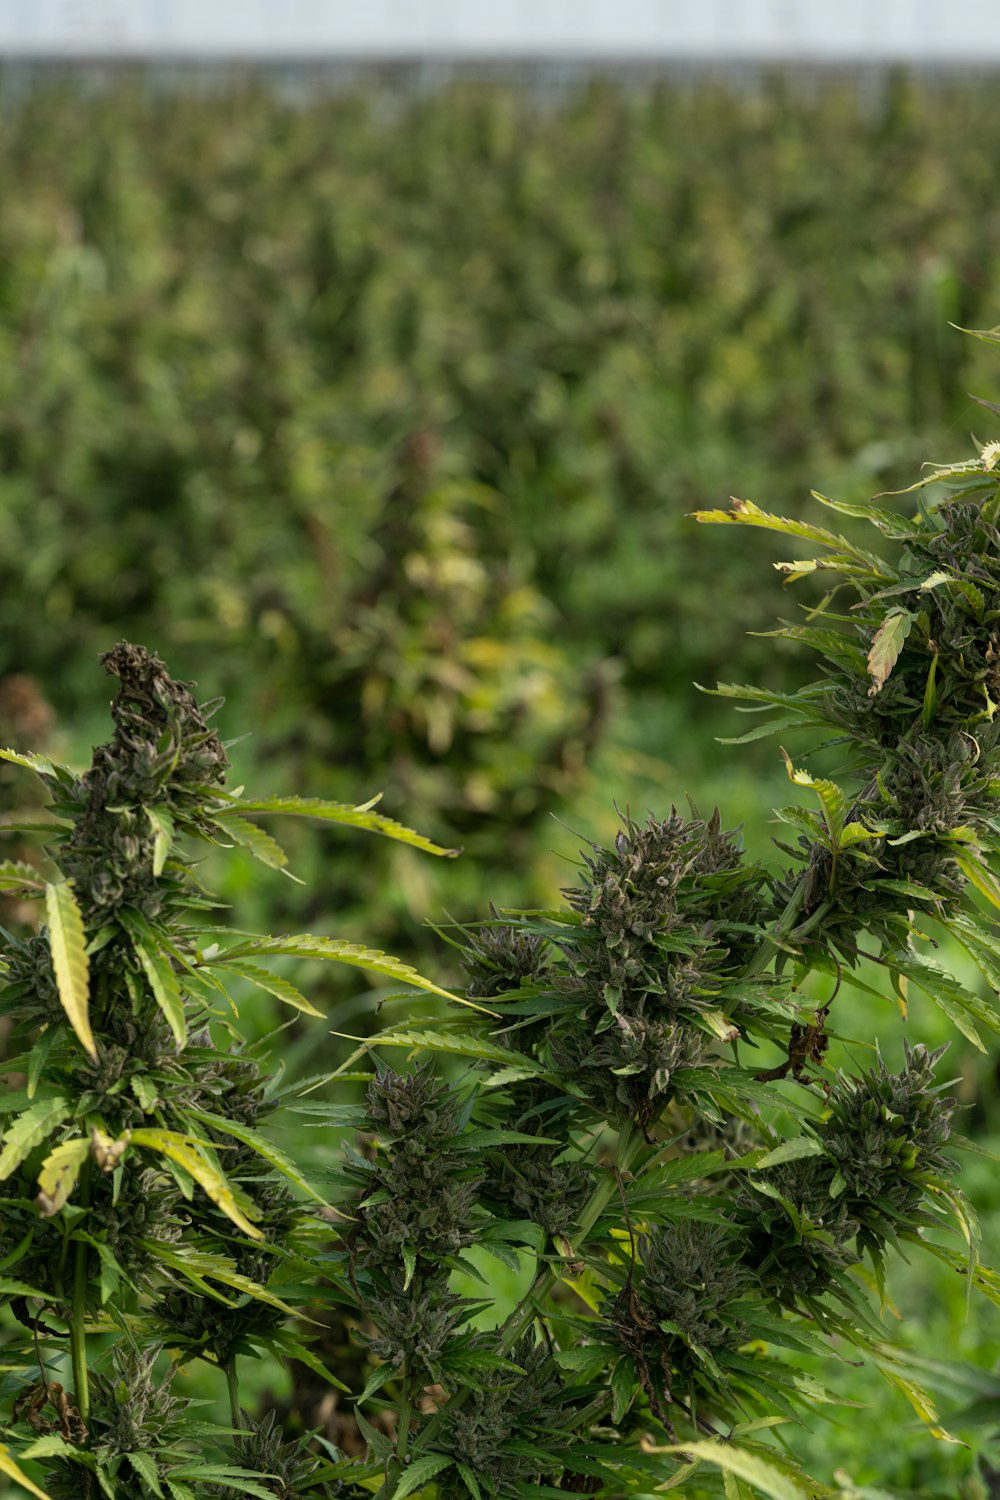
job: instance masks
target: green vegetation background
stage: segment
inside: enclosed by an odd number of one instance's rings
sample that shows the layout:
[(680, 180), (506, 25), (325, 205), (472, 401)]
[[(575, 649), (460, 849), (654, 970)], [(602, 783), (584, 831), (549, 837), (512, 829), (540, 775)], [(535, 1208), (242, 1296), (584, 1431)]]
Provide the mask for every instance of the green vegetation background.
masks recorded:
[[(69, 77), (22, 89), (14, 76), (0, 95), (0, 730), (13, 741), (48, 734), (79, 759), (102, 734), (107, 696), (95, 658), (123, 635), (151, 646), (206, 696), (225, 693), (224, 732), (253, 734), (231, 753), (248, 787), (361, 801), (383, 791), (385, 812), (466, 853), (446, 866), (388, 845), (377, 854), (317, 830), (293, 851), (307, 886), (231, 882), (226, 894), (249, 924), (311, 927), (391, 949), (448, 982), (452, 959), (424, 922), (553, 900), (581, 837), (611, 836), (615, 801), (640, 813), (687, 797), (745, 827), (751, 847), (767, 850), (769, 808), (789, 792), (772, 743), (718, 746), (746, 726), (692, 682), (796, 680), (808, 667), (788, 644), (749, 636), (801, 607), (782, 596), (770, 540), (696, 530), (687, 513), (740, 494), (787, 515), (808, 510), (810, 487), (854, 501), (913, 478), (923, 459), (952, 460), (995, 433), (966, 393), (997, 397), (989, 350), (954, 329), (1000, 323), (1000, 124), (995, 83), (921, 84), (902, 78), (799, 89), (780, 77), (736, 90), (723, 84), (588, 87), (560, 100), (477, 83), (406, 96), (379, 88), (285, 98), (262, 82), (160, 91), (141, 78), (95, 89)], [(816, 1471), (921, 1494), (955, 1495), (972, 1454), (933, 1442), (877, 1377), (840, 1368), (828, 1378), (874, 1406), (799, 1442)], [(992, 1366), (1000, 1355), (1000, 1323), (977, 1307), (965, 1322), (964, 1290), (922, 1266), (899, 1274), (893, 1291), (914, 1349)], [(998, 1128), (993, 1064), (952, 1048), (970, 1130), (987, 1142)], [(898, 1055), (899, 1015), (856, 997), (837, 1004), (842, 1031)], [(343, 986), (321, 992), (339, 1030), (371, 1026), (375, 995)], [(981, 1159), (969, 1187), (995, 1243), (1000, 1204), (994, 1171)], [(316, 1053), (323, 1031), (288, 1038), (289, 1060)], [(914, 1037), (945, 1039), (936, 1018), (912, 1016)], [(990, 1424), (956, 1429), (989, 1452)], [(0, 796), (19, 796), (18, 772), (2, 773)]]

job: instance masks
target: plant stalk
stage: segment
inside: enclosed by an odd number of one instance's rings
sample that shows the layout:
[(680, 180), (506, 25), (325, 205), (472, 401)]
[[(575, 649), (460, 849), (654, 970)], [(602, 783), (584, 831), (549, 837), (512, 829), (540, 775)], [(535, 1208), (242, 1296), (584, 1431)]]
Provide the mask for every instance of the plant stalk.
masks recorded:
[(231, 1425), (236, 1431), (242, 1431), (244, 1427), (240, 1402), (238, 1376), (235, 1355), (225, 1365), (225, 1370), (230, 1403)]
[[(70, 1341), (75, 1401), (82, 1423), (86, 1427), (89, 1421), (90, 1407), (89, 1376), (86, 1343), (86, 1301), (88, 1286), (88, 1245), (81, 1240), (77, 1242), (75, 1249), (72, 1306), (70, 1321)], [(84, 1210), (90, 1207), (91, 1170), (92, 1165), (89, 1156), (81, 1169), (79, 1203)]]

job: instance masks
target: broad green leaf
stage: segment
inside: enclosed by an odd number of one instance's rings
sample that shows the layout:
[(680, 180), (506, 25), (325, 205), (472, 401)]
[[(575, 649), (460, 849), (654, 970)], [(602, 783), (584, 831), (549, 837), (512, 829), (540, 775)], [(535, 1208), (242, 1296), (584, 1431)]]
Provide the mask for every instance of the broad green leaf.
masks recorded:
[(46, 887), (46, 882), (40, 876), (37, 868), (23, 861), (15, 860), (0, 861), (0, 891), (25, 890), (43, 891)]
[(482, 1493), (478, 1482), (473, 1471), (463, 1462), (456, 1461), (456, 1467), (461, 1478), (473, 1500), (482, 1500)]
[(211, 965), (223, 964), (249, 956), (286, 956), (340, 962), (407, 984), (477, 1010), (487, 1009), (461, 999), (422, 976), (410, 966), (385, 953), (341, 940), (306, 934), (281, 937), (269, 937), (252, 940), (214, 956)]
[(524, 1056), (511, 1052), (484, 1039), (465, 1034), (408, 1029), (399, 1031), (376, 1034), (369, 1038), (363, 1038), (334, 1033), (352, 1041), (366, 1042), (368, 1046), (400, 1046), (469, 1057), (502, 1064), (516, 1065), (527, 1076), (541, 1076), (546, 1072), (541, 1065)]
[(209, 1464), (199, 1461), (171, 1469), (171, 1478), (175, 1483), (177, 1479), (208, 1483), (214, 1481), (224, 1484), (226, 1488), (254, 1497), (258, 1500), (274, 1500), (275, 1490), (261, 1482), (264, 1478), (278, 1478), (239, 1467), (221, 1464)]
[(435, 1454), (426, 1454), (413, 1459), (404, 1471), (392, 1493), (391, 1500), (404, 1500), (454, 1463), (454, 1459), (451, 1455)]
[(324, 1013), (317, 1008), (293, 985), (282, 977), (273, 975), (265, 969), (246, 963), (231, 962), (227, 966), (234, 972), (247, 979), (257, 986), (300, 1011), (317, 1018), (324, 1019)]
[(868, 656), (868, 670), (874, 684), (869, 690), (869, 696), (875, 696), (882, 688), (890, 675), (916, 617), (905, 609), (894, 609), (888, 614), (876, 631)]
[(92, 1060), (97, 1061), (97, 1052), (89, 1020), (89, 963), (82, 915), (69, 882), (46, 885), (46, 904), (51, 954), (61, 1003), (72, 1028)]
[(131, 1133), (130, 1144), (158, 1152), (175, 1162), (193, 1177), (221, 1211), (247, 1235), (255, 1239), (263, 1239), (263, 1233), (248, 1220), (240, 1209), (231, 1188), (224, 1175), (208, 1161), (192, 1138), (176, 1132), (143, 1127)]
[(280, 814), (315, 818), (371, 831), (438, 856), (455, 857), (462, 851), (455, 849), (447, 849), (436, 845), (425, 837), (389, 818), (372, 811), (373, 803), (356, 806), (346, 805), (330, 801), (292, 796), (252, 801), (236, 800), (232, 803), (233, 813), (241, 817), (245, 814)]
[(163, 1493), (159, 1478), (156, 1464), (149, 1451), (139, 1451), (129, 1452), (124, 1455), (139, 1479), (150, 1489), (157, 1500), (162, 1500)]
[(44, 756), (31, 752), (18, 752), (11, 749), (0, 749), (0, 759), (31, 770), (40, 776), (50, 778), (63, 784), (71, 784), (75, 779), (68, 768)]
[(793, 783), (815, 791), (820, 799), (824, 820), (834, 848), (839, 848), (849, 800), (842, 788), (832, 781), (813, 777), (806, 771), (795, 768), (786, 752), (782, 752), (788, 776)]
[(183, 1002), (177, 978), (169, 958), (162, 950), (133, 937), (133, 947), (159, 1006), (170, 1027), (178, 1048), (186, 1047), (187, 1033)]
[(5, 1278), (0, 1278), (0, 1295), (11, 1297), (25, 1297), (40, 1298), (47, 1301), (51, 1301), (51, 1291), (45, 1291), (34, 1287), (22, 1282)]
[(955, 854), (954, 858), (962, 872), (974, 887), (995, 907), (1000, 909), (1000, 885), (989, 869), (977, 859), (960, 854)]
[(0, 1474), (5, 1475), (40, 1500), (50, 1500), (48, 1494), (37, 1486), (21, 1469), (10, 1455), (6, 1445), (0, 1444)]
[(146, 815), (154, 831), (153, 874), (158, 878), (162, 873), (174, 838), (174, 826), (172, 818), (164, 809), (157, 807), (145, 807)]
[(224, 1117), (197, 1109), (191, 1109), (186, 1112), (193, 1118), (215, 1130), (231, 1135), (258, 1153), (261, 1157), (309, 1196), (324, 1207), (330, 1206), (322, 1196), (311, 1187), (294, 1162), (283, 1151), (257, 1131), (250, 1127)]
[(694, 519), (705, 524), (734, 524), (755, 526), (808, 540), (842, 553), (869, 568), (882, 568), (881, 559), (854, 546), (846, 538), (805, 522), (766, 513), (752, 502), (733, 497), (730, 511), (715, 510), (694, 512)]
[[(188, 1279), (207, 1295), (214, 1293), (207, 1285), (207, 1278), (243, 1295), (251, 1297), (300, 1320), (313, 1321), (262, 1285), (237, 1271), (233, 1260), (205, 1251), (196, 1251), (188, 1248), (178, 1251), (165, 1246), (162, 1241), (145, 1242), (150, 1250), (165, 1266)], [(326, 1371), (326, 1378), (340, 1389), (347, 1389)], [(294, 1357), (308, 1363), (296, 1350)], [(273, 1341), (282, 1342), (282, 1334), (278, 1333)], [(220, 1301), (228, 1302), (221, 1294), (217, 1294)]]
[(286, 870), (288, 859), (286, 853), (272, 836), (256, 825), (235, 814), (215, 812), (211, 820), (235, 843), (245, 848), (258, 860), (273, 869)]
[(794, 1160), (823, 1155), (823, 1147), (819, 1140), (811, 1136), (803, 1135), (787, 1140), (755, 1162), (754, 1170), (763, 1169)]
[(43, 1162), (38, 1178), (39, 1193), (36, 1200), (41, 1218), (48, 1218), (58, 1213), (67, 1201), (76, 1183), (83, 1164), (90, 1154), (91, 1143), (89, 1138), (79, 1138), (60, 1143)]
[(811, 1500), (809, 1492), (776, 1467), (758, 1456), (732, 1444), (709, 1441), (700, 1441), (668, 1446), (656, 1446), (644, 1438), (641, 1443), (642, 1451), (648, 1454), (673, 1454), (710, 1463), (753, 1485), (770, 1500)]
[(3, 1148), (0, 1152), (0, 1182), (9, 1177), (37, 1146), (48, 1139), (54, 1130), (66, 1120), (72, 1112), (71, 1107), (65, 1098), (60, 1096), (49, 1100), (40, 1102), (16, 1117), (3, 1135)]

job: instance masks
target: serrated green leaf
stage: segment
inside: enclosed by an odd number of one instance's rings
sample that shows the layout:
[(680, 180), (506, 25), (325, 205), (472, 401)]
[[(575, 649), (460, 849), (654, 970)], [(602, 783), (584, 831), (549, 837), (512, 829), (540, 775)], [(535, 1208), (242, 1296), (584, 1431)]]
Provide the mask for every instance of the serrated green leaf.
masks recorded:
[(157, 1500), (162, 1500), (163, 1490), (160, 1484), (156, 1463), (147, 1451), (139, 1451), (127, 1452), (124, 1456), (140, 1480), (150, 1489)]
[(491, 1015), (497, 1014), (462, 999), (422, 976), (410, 966), (379, 950), (373, 950), (341, 940), (305, 934), (254, 939), (219, 954), (211, 960), (213, 966), (262, 955), (285, 956), (339, 962), (381, 975)]
[(763, 1169), (794, 1160), (823, 1155), (823, 1148), (819, 1140), (811, 1136), (801, 1135), (785, 1142), (766, 1154), (756, 1162), (754, 1169)]
[(58, 1213), (67, 1201), (77, 1181), (80, 1171), (90, 1152), (90, 1138), (79, 1138), (61, 1143), (48, 1155), (43, 1163), (37, 1180), (39, 1192), (36, 1200), (41, 1218), (51, 1217)]
[(369, 1038), (354, 1037), (339, 1033), (332, 1033), (353, 1041), (366, 1041), (369, 1046), (403, 1046), (463, 1056), (510, 1065), (516, 1064), (523, 1072), (523, 1076), (544, 1076), (545, 1069), (529, 1059), (500, 1047), (484, 1039), (464, 1034), (408, 1029), (377, 1034)]
[(37, 1486), (23, 1471), (10, 1455), (9, 1451), (5, 1445), (0, 1444), (0, 1474), (5, 1475), (40, 1500), (50, 1500), (48, 1494)]
[(222, 813), (214, 812), (211, 821), (235, 843), (243, 847), (262, 863), (276, 870), (285, 870), (289, 862), (286, 853), (273, 837), (255, 824), (234, 813)]
[(61, 1005), (76, 1035), (92, 1059), (97, 1061), (97, 1052), (89, 1019), (89, 963), (83, 919), (70, 882), (61, 882), (45, 886), (49, 941)]
[(146, 806), (145, 811), (154, 833), (153, 862), (153, 874), (157, 879), (162, 874), (174, 837), (174, 824), (169, 814), (163, 808)]
[(625, 1356), (616, 1363), (611, 1376), (611, 1387), (613, 1400), (611, 1420), (614, 1425), (620, 1424), (630, 1407), (638, 1391), (638, 1385), (634, 1360), (629, 1356)]
[(854, 546), (844, 537), (808, 523), (767, 513), (750, 501), (733, 498), (730, 511), (715, 510), (694, 512), (694, 519), (704, 524), (734, 524), (760, 527), (814, 542), (843, 554), (869, 568), (882, 566), (880, 559)]
[(873, 685), (869, 690), (869, 697), (879, 693), (893, 670), (916, 617), (904, 608), (891, 610), (876, 631), (867, 659), (869, 675), (873, 678)]
[(197, 1109), (191, 1109), (186, 1112), (193, 1118), (213, 1129), (232, 1136), (254, 1150), (261, 1157), (309, 1196), (324, 1207), (330, 1206), (324, 1198), (310, 1185), (297, 1166), (282, 1150), (253, 1128), (219, 1115)]
[(246, 801), (234, 801), (232, 805), (233, 812), (241, 817), (245, 814), (279, 814), (314, 818), (370, 831), (438, 856), (456, 857), (462, 851), (438, 846), (425, 837), (389, 818), (372, 811), (373, 803), (356, 806), (346, 805), (330, 801), (293, 796)]
[(25, 890), (44, 891), (46, 884), (36, 868), (24, 861), (16, 860), (0, 861), (0, 891)]
[(68, 768), (42, 755), (32, 752), (19, 752), (8, 748), (0, 750), (0, 759), (33, 771), (40, 776), (50, 778), (64, 784), (71, 784), (75, 779)]
[(320, 1019), (325, 1019), (324, 1013), (317, 1008), (293, 985), (282, 977), (273, 975), (267, 970), (247, 963), (231, 962), (226, 965), (229, 969), (285, 1003), (304, 1013)]
[(456, 1467), (461, 1478), (473, 1500), (482, 1500), (482, 1493), (474, 1473), (467, 1465), (460, 1461), (456, 1461)]
[(183, 1002), (177, 977), (168, 956), (160, 949), (133, 938), (132, 945), (158, 1005), (168, 1023), (177, 1045), (181, 1049), (187, 1045), (187, 1030)]
[(414, 1458), (401, 1476), (395, 1488), (392, 1492), (391, 1500), (401, 1500), (421, 1488), (437, 1475), (453, 1465), (454, 1461), (453, 1456), (433, 1453)]
[(207, 1464), (200, 1462), (176, 1467), (171, 1470), (171, 1477), (173, 1481), (190, 1479), (199, 1483), (216, 1481), (240, 1493), (252, 1496), (257, 1500), (274, 1500), (274, 1488), (265, 1487), (261, 1480), (268, 1477), (277, 1478), (239, 1467), (221, 1464)]
[(649, 1454), (675, 1454), (682, 1459), (686, 1457), (713, 1464), (718, 1467), (753, 1485), (770, 1500), (810, 1500), (809, 1492), (775, 1466), (758, 1456), (732, 1444), (709, 1441), (689, 1442), (661, 1447), (645, 1441), (641, 1445), (643, 1451)]
[(130, 1144), (158, 1152), (175, 1162), (197, 1182), (220, 1210), (248, 1236), (258, 1240), (264, 1238), (262, 1231), (250, 1223), (238, 1206), (231, 1187), (222, 1173), (211, 1164), (191, 1138), (176, 1132), (144, 1127), (131, 1132)]
[(16, 1117), (5, 1132), (3, 1138), (3, 1148), (0, 1152), (0, 1181), (7, 1179), (36, 1147), (48, 1138), (73, 1112), (65, 1098), (60, 1096), (36, 1104)]

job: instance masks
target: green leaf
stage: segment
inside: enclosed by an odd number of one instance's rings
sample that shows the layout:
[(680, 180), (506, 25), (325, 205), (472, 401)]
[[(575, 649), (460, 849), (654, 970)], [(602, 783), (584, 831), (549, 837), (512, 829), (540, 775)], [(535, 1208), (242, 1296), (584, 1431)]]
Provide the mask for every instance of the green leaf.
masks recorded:
[(384, 976), (478, 1010), (486, 1007), (475, 1006), (426, 979), (410, 966), (385, 953), (341, 940), (306, 934), (274, 938), (270, 937), (251, 940), (219, 954), (210, 961), (213, 966), (242, 959), (246, 956), (286, 956), (340, 962)]
[(71, 785), (75, 779), (68, 768), (44, 756), (31, 752), (18, 752), (11, 749), (0, 749), (0, 759), (33, 771), (40, 776), (50, 778), (64, 785)]
[(475, 1058), (481, 1060), (517, 1066), (525, 1077), (544, 1076), (545, 1072), (541, 1065), (522, 1055), (511, 1052), (485, 1039), (466, 1034), (406, 1029), (377, 1034), (365, 1039), (334, 1032), (348, 1040), (367, 1042), (369, 1046), (401, 1046)]
[(132, 944), (157, 1003), (167, 1021), (179, 1049), (187, 1045), (187, 1032), (183, 1002), (177, 977), (168, 956), (161, 950), (133, 937)]
[(154, 833), (153, 864), (153, 874), (157, 879), (162, 874), (174, 837), (174, 824), (169, 814), (163, 808), (146, 806), (145, 811)]
[(456, 1460), (456, 1467), (461, 1478), (473, 1500), (482, 1500), (482, 1493), (478, 1482), (472, 1470), (464, 1463)]
[(256, 825), (235, 814), (214, 812), (211, 821), (235, 843), (245, 848), (262, 863), (276, 870), (286, 870), (288, 859), (286, 853), (272, 836)]
[(81, 912), (69, 882), (46, 885), (46, 904), (51, 954), (61, 1003), (72, 1028), (92, 1060), (97, 1061), (97, 1052), (89, 1020), (89, 961), (86, 949), (86, 939)]
[(823, 1155), (823, 1148), (819, 1140), (810, 1136), (802, 1135), (785, 1142), (766, 1154), (755, 1163), (754, 1170), (775, 1166), (793, 1160)]
[(875, 696), (882, 688), (890, 675), (915, 620), (916, 616), (904, 609), (898, 608), (889, 612), (877, 630), (868, 655), (868, 670), (874, 684), (869, 690), (869, 696)]
[(451, 1456), (431, 1453), (414, 1458), (401, 1476), (397, 1485), (392, 1493), (391, 1500), (401, 1500), (421, 1488), (433, 1478), (455, 1463)]
[(247, 979), (258, 987), (300, 1011), (317, 1018), (325, 1019), (324, 1013), (317, 1008), (293, 985), (282, 977), (272, 975), (269, 971), (251, 964), (233, 962), (227, 965), (234, 972)]
[(330, 1206), (324, 1198), (310, 1185), (297, 1166), (282, 1150), (253, 1128), (219, 1115), (197, 1109), (190, 1109), (186, 1112), (193, 1118), (215, 1130), (231, 1135), (258, 1153), (261, 1157), (309, 1196), (324, 1207)]
[(36, 1200), (41, 1218), (53, 1217), (65, 1205), (76, 1183), (83, 1164), (90, 1154), (90, 1138), (78, 1138), (60, 1143), (47, 1157), (41, 1167), (38, 1178), (39, 1193)]
[(222, 1172), (209, 1162), (192, 1138), (176, 1132), (144, 1127), (131, 1132), (130, 1144), (158, 1152), (175, 1162), (194, 1178), (220, 1210), (248, 1236), (259, 1240), (264, 1238), (263, 1233), (248, 1220), (240, 1209), (230, 1186)]
[(728, 1443), (700, 1441), (662, 1447), (643, 1442), (643, 1451), (650, 1454), (675, 1454), (680, 1458), (690, 1458), (710, 1463), (752, 1484), (770, 1500), (810, 1500), (809, 1492), (777, 1468), (757, 1455)]
[[(10, 1455), (6, 1445), (0, 1444), (0, 1473), (11, 1479), (40, 1500), (51, 1500), (46, 1492), (38, 1487), (21, 1469)], [(10, 753), (6, 752), (6, 758), (10, 758)]]
[(23, 861), (15, 860), (0, 861), (0, 891), (23, 890), (44, 891), (46, 883), (40, 876), (37, 868)]
[(611, 1387), (613, 1398), (611, 1420), (614, 1425), (618, 1425), (627, 1413), (638, 1390), (638, 1386), (634, 1360), (629, 1356), (625, 1356), (616, 1363), (611, 1378)]
[(16, 1117), (4, 1134), (3, 1149), (0, 1153), (0, 1182), (9, 1177), (38, 1145), (47, 1139), (72, 1113), (71, 1107), (65, 1098), (59, 1097), (40, 1102)]
[(140, 1480), (150, 1489), (157, 1500), (162, 1500), (163, 1492), (159, 1479), (156, 1463), (150, 1454), (146, 1451), (128, 1452), (124, 1455)]
[(807, 523), (766, 513), (750, 501), (733, 498), (730, 511), (715, 510), (694, 512), (694, 520), (709, 524), (738, 524), (760, 527), (814, 542), (833, 549), (863, 564), (868, 568), (884, 566), (878, 558), (855, 547), (844, 537)]
[[(253, 1298), (286, 1313), (290, 1317), (301, 1319), (305, 1316), (265, 1287), (237, 1271), (233, 1260), (206, 1252), (185, 1248), (181, 1251), (172, 1250), (159, 1241), (146, 1243), (157, 1259), (172, 1270), (184, 1276), (206, 1294), (210, 1294), (205, 1278), (217, 1281), (241, 1295)], [(342, 1390), (347, 1388), (326, 1372), (325, 1378)], [(310, 1363), (296, 1350), (293, 1356), (305, 1363)], [(279, 1333), (273, 1341), (278, 1343), (283, 1341), (283, 1335)], [(220, 1294), (218, 1300), (227, 1302)]]
[(260, 1500), (274, 1500), (274, 1489), (263, 1485), (262, 1479), (278, 1477), (247, 1470), (237, 1466), (221, 1464), (207, 1464), (200, 1461), (170, 1469), (171, 1478), (201, 1482), (219, 1481), (238, 1492), (256, 1497)]
[(241, 817), (247, 813), (281, 814), (314, 818), (368, 830), (435, 855), (447, 857), (456, 857), (462, 851), (438, 846), (423, 836), (372, 810), (374, 803), (352, 806), (329, 801), (292, 796), (253, 801), (237, 800), (232, 803), (233, 812)]

